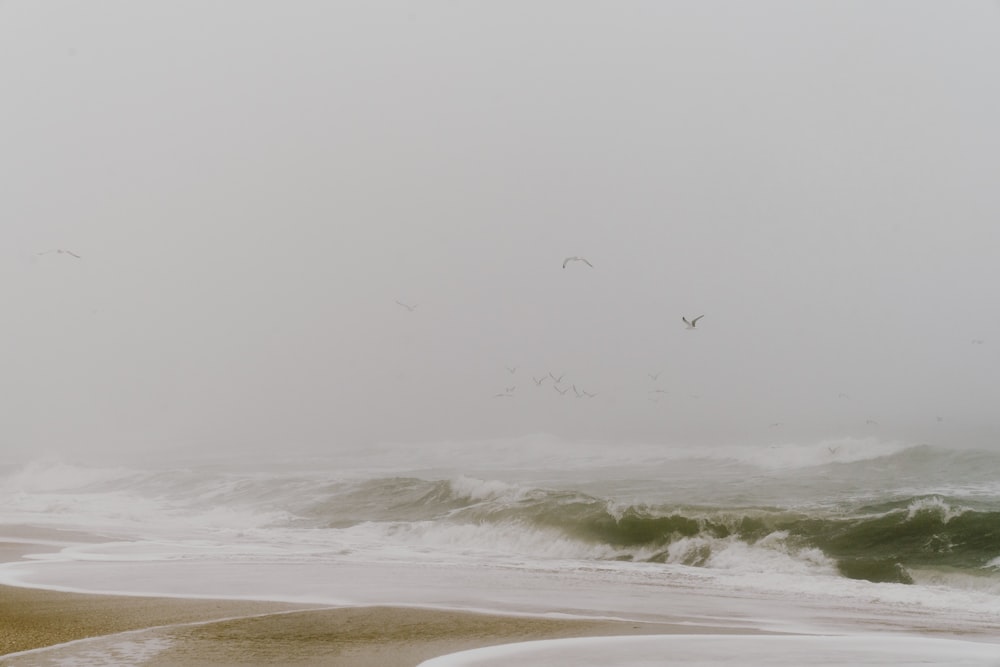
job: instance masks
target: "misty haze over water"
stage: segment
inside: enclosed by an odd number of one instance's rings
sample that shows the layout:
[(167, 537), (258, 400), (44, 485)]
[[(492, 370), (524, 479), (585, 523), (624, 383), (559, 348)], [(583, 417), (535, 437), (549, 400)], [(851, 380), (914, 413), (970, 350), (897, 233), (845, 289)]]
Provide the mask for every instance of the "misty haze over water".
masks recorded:
[[(0, 70), (5, 81), (2, 173), (3, 445), (8, 456), (139, 454), (174, 450), (320, 452), (383, 442), (480, 441), (545, 433), (566, 439), (710, 446), (806, 442), (849, 436), (948, 446), (995, 447), (1000, 315), (996, 309), (999, 111), (1000, 13), (992, 3), (572, 3), (456, 5), (445, 3), (296, 3), (108, 5), (8, 2), (0, 5)], [(549, 372), (595, 397), (555, 392)], [(696, 331), (680, 320), (702, 315)]]
[[(0, 1), (0, 537), (41, 551), (0, 565), (0, 584), (83, 592), (249, 599), (344, 606), (397, 605), (698, 624), (793, 634), (829, 665), (862, 632), (898, 658), (909, 640), (924, 634), (995, 643), (1000, 617), (1000, 382), (1000, 187), (1000, 7), (994, 2), (735, 2), (260, 2), (83, 3)], [(168, 645), (144, 634), (151, 656)]]

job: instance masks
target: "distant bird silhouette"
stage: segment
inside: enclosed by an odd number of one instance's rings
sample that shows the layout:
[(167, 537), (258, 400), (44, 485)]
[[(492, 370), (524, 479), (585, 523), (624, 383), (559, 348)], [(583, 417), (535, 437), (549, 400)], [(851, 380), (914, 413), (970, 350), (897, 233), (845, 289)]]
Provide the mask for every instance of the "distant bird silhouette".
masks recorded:
[(830, 453), (832, 454), (836, 454), (839, 450), (839, 446), (833, 447), (835, 446), (828, 446), (827, 448)]
[(59, 248), (60, 249), (54, 249), (37, 253), (40, 256), (49, 254), (53, 253), (60, 254), (67, 254), (75, 258), (79, 259), (82, 257), (77, 254), (71, 251)]
[(516, 384), (515, 386), (507, 387), (505, 389), (506, 392), (509, 393), (514, 392), (512, 391), (516, 390)]
[(689, 322), (686, 317), (682, 317), (682, 321), (686, 324), (688, 329), (695, 329), (698, 321), (705, 315), (701, 315), (694, 318)]
[(651, 380), (656, 381), (662, 373), (662, 371), (654, 374), (652, 373), (647, 373)]
[(536, 378), (532, 375), (532, 380), (534, 381), (537, 386), (541, 386), (543, 382), (547, 379), (548, 379), (547, 376), (543, 376), (540, 378)]
[(582, 257), (576, 256), (567, 257), (562, 264), (562, 268), (565, 269), (568, 263), (578, 261), (585, 263), (586, 264), (593, 269), (593, 265), (586, 259)]
[(549, 377), (551, 377), (554, 381), (557, 384), (561, 382), (563, 377), (565, 377), (565, 373), (564, 373), (557, 377), (550, 372), (549, 373)]
[(593, 398), (597, 396), (599, 394), (595, 393), (590, 393), (585, 390), (584, 389), (583, 394), (588, 398)]
[(573, 386), (572, 384), (572, 388), (577, 398), (581, 398), (583, 396), (581, 393), (574, 384)]
[(561, 389), (554, 385), (553, 384), (553, 389), (561, 395), (565, 395), (568, 392), (569, 388)]
[(395, 300), (395, 303), (400, 306), (406, 308), (409, 312), (413, 312), (416, 308), (415, 304), (412, 306), (402, 302), (398, 300)]
[(518, 367), (509, 367), (505, 366), (506, 370), (511, 374), (513, 374), (517, 371)]

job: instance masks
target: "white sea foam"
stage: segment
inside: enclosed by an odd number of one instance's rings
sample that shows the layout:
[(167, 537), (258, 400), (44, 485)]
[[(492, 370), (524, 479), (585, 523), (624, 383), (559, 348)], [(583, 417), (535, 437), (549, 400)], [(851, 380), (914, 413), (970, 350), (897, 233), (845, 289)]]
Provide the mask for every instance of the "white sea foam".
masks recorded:
[(932, 512), (940, 517), (943, 523), (947, 524), (950, 520), (961, 515), (970, 510), (969, 508), (959, 506), (955, 506), (936, 496), (921, 498), (911, 502), (907, 508), (907, 520), (911, 520), (920, 513), (927, 512)]
[[(386, 450), (382, 460), (396, 467), (373, 478), (340, 467), (238, 471), (214, 467), (153, 471), (76, 467), (60, 462), (40, 462), (13, 470), (0, 479), (0, 522), (89, 530), (107, 537), (106, 543), (39, 547), (44, 556), (0, 566), (0, 582), (78, 590), (342, 603), (446, 605), (537, 612), (556, 610), (656, 617), (681, 610), (736, 621), (733, 598), (758, 600), (760, 608), (745, 610), (747, 618), (760, 618), (775, 603), (784, 630), (801, 620), (785, 608), (802, 600), (849, 609), (835, 625), (855, 628), (857, 614), (881, 623), (886, 609), (903, 613), (898, 627), (929, 627), (942, 619), (955, 630), (1000, 622), (1000, 596), (991, 585), (1000, 560), (988, 554), (981, 587), (965, 573), (952, 578), (932, 568), (914, 571), (915, 586), (851, 580), (839, 575), (834, 561), (796, 535), (765, 528), (774, 516), (828, 520), (843, 498), (871, 497), (874, 506), (911, 519), (933, 511), (946, 523), (995, 501), (995, 497), (967, 504), (960, 498), (927, 497), (900, 504), (891, 473), (910, 464), (924, 471), (946, 454), (863, 441), (830, 445), (719, 449), (712, 454), (647, 446), (612, 448), (583, 444), (572, 458), (561, 443), (526, 440), (504, 443), (496, 457), (466, 471), (457, 455), (448, 469), (420, 475), (402, 470), (411, 463)], [(561, 458), (580, 468), (545, 473), (555, 484), (544, 489), (532, 465)], [(523, 453), (522, 472), (489, 475), (489, 465), (512, 466)], [(934, 484), (964, 483), (967, 469)], [(813, 629), (829, 627), (817, 611), (807, 625)], [(448, 449), (430, 447), (432, 459)], [(873, 466), (851, 464), (880, 458)]]
[(15, 493), (41, 493), (77, 489), (129, 475), (130, 471), (121, 467), (109, 468), (88, 467), (67, 463), (58, 458), (47, 457), (29, 462), (15, 469), (4, 477), (0, 477), (0, 492)]
[(709, 635), (623, 636), (621, 637), (594, 637), (537, 641), (503, 645), (470, 650), (424, 661), (419, 667), (600, 667), (608, 665), (619, 667), (653, 667), (663, 665), (666, 658), (672, 664), (703, 667), (725, 665), (780, 667), (866, 665), (905, 667), (936, 665), (952, 667), (995, 667), (1000, 661), (1000, 645), (957, 640), (888, 636), (855, 635), (828, 637)]
[(721, 445), (708, 448), (677, 443), (572, 441), (545, 434), (537, 434), (515, 438), (477, 441), (449, 441), (420, 443), (419, 447), (409, 443), (387, 443), (338, 456), (338, 465), (343, 469), (353, 469), (376, 473), (392, 470), (482, 470), (554, 471), (617, 469), (659, 465), (676, 461), (701, 459), (736, 462), (769, 470), (808, 468), (836, 462), (847, 463), (889, 456), (916, 446), (910, 443), (880, 440), (874, 437), (825, 439), (808, 443), (789, 443), (765, 445)]

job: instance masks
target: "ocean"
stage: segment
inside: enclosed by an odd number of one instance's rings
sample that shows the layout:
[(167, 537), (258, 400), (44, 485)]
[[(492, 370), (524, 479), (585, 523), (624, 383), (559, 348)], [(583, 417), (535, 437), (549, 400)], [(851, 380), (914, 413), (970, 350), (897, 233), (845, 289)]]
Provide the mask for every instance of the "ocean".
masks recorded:
[[(243, 455), (212, 459), (152, 460), (145, 465), (103, 466), (50, 458), (0, 467), (0, 525), (25, 525), (85, 532), (92, 537), (55, 542), (26, 560), (0, 565), (0, 583), (71, 591), (253, 599), (345, 605), (394, 604), (547, 616), (618, 618), (712, 625), (785, 633), (853, 637), (855, 647), (899, 636), (996, 642), (996, 657), (967, 664), (1000, 664), (1000, 453), (865, 439), (709, 448), (571, 441), (542, 435), (503, 440), (383, 445), (340, 449), (324, 456)], [(614, 664), (642, 665), (639, 652)], [(906, 664), (899, 653), (890, 655), (883, 664)], [(744, 653), (761, 640), (739, 639)]]

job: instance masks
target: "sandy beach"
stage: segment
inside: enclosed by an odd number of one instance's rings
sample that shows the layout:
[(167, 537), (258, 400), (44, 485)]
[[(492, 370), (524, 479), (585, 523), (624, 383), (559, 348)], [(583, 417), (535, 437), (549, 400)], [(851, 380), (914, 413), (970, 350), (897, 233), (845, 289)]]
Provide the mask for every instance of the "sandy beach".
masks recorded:
[[(539, 618), (408, 607), (366, 607), (328, 608), (261, 601), (215, 600), (97, 595), (0, 586), (0, 665), (39, 664), (46, 654), (2, 658), (9, 654), (89, 638), (98, 638), (123, 632), (151, 629), (137, 636), (162, 638), (166, 647), (144, 662), (149, 665), (259, 665), (272, 664), (403, 667), (415, 665), (432, 657), (466, 649), (527, 640), (608, 635), (714, 632), (734, 633), (733, 629), (655, 623)], [(0, 542), (0, 559), (10, 561), (40, 549), (24, 542)]]

